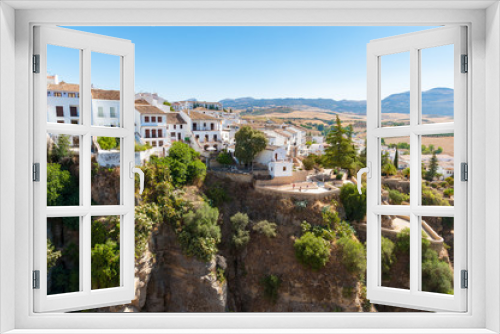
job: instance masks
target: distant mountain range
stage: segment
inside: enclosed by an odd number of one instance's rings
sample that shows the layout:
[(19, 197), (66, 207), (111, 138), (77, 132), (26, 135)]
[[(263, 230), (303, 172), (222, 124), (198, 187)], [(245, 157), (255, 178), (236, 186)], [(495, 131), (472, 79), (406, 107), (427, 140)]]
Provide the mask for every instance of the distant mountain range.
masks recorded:
[[(322, 99), (290, 98), (266, 99), (256, 99), (249, 97), (234, 99), (225, 99), (220, 101), (224, 107), (228, 107), (238, 109), (243, 109), (252, 114), (261, 114), (269, 112), (276, 112), (276, 108), (283, 108), (283, 112), (291, 112), (293, 108), (297, 109), (312, 108), (317, 108), (334, 112), (345, 113), (366, 114), (366, 101)], [(453, 115), (453, 89), (445, 88), (436, 88), (422, 92), (422, 108), (425, 113), (429, 115), (448, 116)], [(382, 113), (398, 113), (409, 114), (410, 92), (402, 92), (404, 93), (393, 94), (382, 100)], [(271, 110), (261, 110), (269, 108)]]

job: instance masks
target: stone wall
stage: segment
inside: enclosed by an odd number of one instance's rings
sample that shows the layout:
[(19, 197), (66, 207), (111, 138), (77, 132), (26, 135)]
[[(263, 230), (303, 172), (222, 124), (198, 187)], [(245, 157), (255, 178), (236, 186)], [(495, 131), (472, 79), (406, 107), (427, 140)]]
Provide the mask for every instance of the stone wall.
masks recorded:
[(227, 171), (220, 171), (208, 170), (207, 173), (215, 176), (229, 179), (232, 181), (240, 183), (251, 183), (253, 179), (253, 175), (252, 174), (234, 173)]
[(255, 191), (261, 194), (265, 194), (278, 197), (279, 198), (293, 199), (300, 200), (326, 200), (333, 199), (334, 196), (340, 194), (340, 189), (336, 188), (330, 191), (321, 193), (318, 193), (303, 191), (304, 192), (288, 191), (280, 189), (265, 187), (255, 187)]
[(288, 184), (295, 182), (301, 182), (306, 181), (308, 173), (308, 171), (295, 171), (292, 176), (276, 177), (270, 180), (257, 180), (253, 183), (256, 187), (269, 186)]

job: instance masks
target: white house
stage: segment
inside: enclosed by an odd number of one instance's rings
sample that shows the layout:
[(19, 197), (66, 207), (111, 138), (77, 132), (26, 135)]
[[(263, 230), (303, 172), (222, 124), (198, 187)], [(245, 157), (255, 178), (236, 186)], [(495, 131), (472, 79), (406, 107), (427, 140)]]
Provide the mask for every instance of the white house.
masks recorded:
[(284, 146), (281, 147), (277, 146), (267, 145), (265, 149), (257, 154), (253, 162), (267, 166), (270, 174), (273, 178), (281, 176), (291, 176), (293, 172), (293, 163), (292, 159), (287, 156), (287, 151)]
[(218, 151), (223, 149), (222, 120), (212, 116), (205, 114), (193, 111), (188, 111), (187, 116), (190, 120), (190, 129), (194, 136), (194, 140), (206, 151), (213, 147), (217, 152)]
[(194, 101), (191, 100), (187, 101), (181, 101), (173, 102), (172, 105), (175, 111), (184, 111), (186, 112), (197, 108), (200, 107), (206, 108), (212, 110), (218, 110), (222, 111), (223, 107), (221, 103), (217, 102), (198, 101)]
[(92, 89), (92, 99), (91, 103), (92, 113), (92, 125), (98, 126), (119, 127), (120, 125), (120, 90), (112, 90)]
[(167, 146), (169, 139), (167, 135), (167, 113), (155, 106), (150, 105), (146, 100), (135, 100), (135, 130), (139, 135), (143, 142), (150, 144), (155, 152), (160, 155), (164, 155), (166, 151), (165, 146)]
[(182, 117), (181, 113), (177, 112), (168, 112), (166, 114), (167, 134), (171, 142), (178, 141), (184, 141), (187, 136), (188, 138), (190, 132), (188, 126), (188, 122)]

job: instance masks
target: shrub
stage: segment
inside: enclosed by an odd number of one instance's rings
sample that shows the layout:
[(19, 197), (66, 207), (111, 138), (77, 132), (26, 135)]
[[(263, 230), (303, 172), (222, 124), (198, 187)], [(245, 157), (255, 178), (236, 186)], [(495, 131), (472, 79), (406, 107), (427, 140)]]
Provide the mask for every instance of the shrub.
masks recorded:
[(408, 201), (409, 197), (408, 195), (400, 192), (396, 190), (389, 190), (389, 198), (392, 204), (399, 205), (404, 201)]
[(395, 248), (395, 244), (389, 239), (382, 236), (381, 241), (382, 270), (382, 274), (384, 277), (388, 277), (390, 273), (390, 270), (395, 260), (396, 260), (394, 252)]
[(302, 160), (302, 161), (305, 170), (312, 170), (315, 164), (313, 157), (309, 156)]
[(391, 163), (387, 163), (382, 166), (382, 171), (383, 175), (395, 175), (397, 172), (397, 168)]
[(441, 194), (436, 191), (434, 191), (428, 187), (423, 184), (422, 185), (422, 205), (437, 206), (449, 206), (449, 202), (443, 199)]
[(216, 184), (208, 189), (205, 194), (210, 201), (211, 206), (216, 207), (218, 207), (224, 203), (230, 200), (230, 198), (227, 193), (225, 189), (219, 184)]
[(225, 273), (223, 268), (218, 267), (216, 271), (216, 277), (218, 282), (223, 283), (224, 283), (226, 279), (225, 277)]
[(453, 188), (449, 188), (444, 190), (444, 195), (448, 197), (452, 197), (450, 196), (454, 195), (454, 190)]
[(453, 186), (454, 184), (454, 178), (452, 177), (448, 177), (444, 180), (449, 184), (447, 185)]
[(259, 233), (264, 235), (269, 238), (273, 238), (277, 236), (277, 225), (278, 224), (269, 222), (266, 220), (265, 220), (258, 222), (254, 227), (253, 225), (253, 230)]
[(404, 228), (401, 232), (397, 234), (396, 249), (396, 250), (400, 252), (409, 254), (410, 248), (410, 228)]
[(193, 212), (192, 210), (183, 215), (184, 223), (182, 227), (182, 231), (178, 234), (181, 245), (187, 256), (196, 256), (199, 260), (207, 262), (211, 260), (218, 250), (217, 245), (221, 240), (221, 231), (217, 223), (219, 213), (217, 208), (212, 208), (204, 202), (203, 205)]
[(350, 273), (361, 276), (363, 275), (366, 269), (366, 255), (364, 246), (357, 240), (350, 237), (343, 237), (337, 240), (337, 244), (341, 247), (342, 253), (342, 263)]
[(402, 172), (402, 175), (405, 177), (410, 177), (410, 168), (409, 167), (405, 168)]
[(366, 213), (366, 187), (362, 187), (362, 195), (359, 194), (355, 185), (350, 183), (347, 183), (342, 186), (340, 194), (340, 198), (343, 204), (347, 219), (350, 220), (361, 220), (365, 217)]
[(346, 221), (341, 221), (336, 225), (336, 229), (335, 230), (337, 238), (347, 237), (351, 238), (354, 234), (355, 236), (355, 229)]
[(217, 156), (216, 161), (219, 163), (223, 165), (229, 165), (233, 163), (233, 160), (231, 156), (226, 152), (222, 152)]
[(145, 151), (152, 148), (152, 147), (149, 143), (143, 144), (141, 144), (135, 143), (135, 152), (138, 152)]
[(102, 150), (111, 150), (119, 146), (119, 139), (114, 137), (99, 137), (98, 136), (97, 141)]
[(47, 163), (47, 206), (51, 206), (62, 205), (64, 198), (60, 196), (68, 191), (72, 182), (70, 172), (66, 170), (61, 170), (61, 165), (56, 163)]
[(309, 267), (314, 270), (318, 270), (326, 266), (326, 264), (329, 260), (330, 254), (330, 246), (329, 242), (321, 237), (316, 236), (311, 232), (306, 232), (303, 236), (295, 241), (294, 246), (295, 250), (295, 254), (298, 260), (304, 265)]
[(169, 156), (161, 159), (155, 159), (160, 163), (165, 164), (168, 168), (172, 184), (177, 187), (179, 187), (193, 182), (199, 179), (203, 179), (206, 174), (206, 167), (204, 163), (199, 160), (199, 154), (187, 144), (180, 142), (174, 142), (169, 151)]
[(278, 298), (278, 291), (281, 284), (281, 280), (278, 276), (274, 275), (265, 275), (261, 280), (261, 284), (263, 285), (264, 289), (264, 296), (270, 300), (275, 304)]
[(437, 184), (433, 182), (429, 185), (433, 188), (436, 189), (437, 188)]
[(53, 244), (50, 239), (47, 239), (47, 271), (48, 271), (55, 266), (58, 259), (62, 256), (62, 252), (57, 250)]
[(246, 230), (247, 224), (248, 226), (249, 220), (248, 215), (240, 212), (239, 212), (230, 218), (232, 225), (233, 234), (232, 239), (232, 243), (235, 248), (239, 249), (243, 248), (247, 245), (250, 240), (250, 234), (248, 230)]
[(453, 294), (453, 273), (449, 266), (446, 262), (439, 259), (437, 252), (429, 248), (422, 243), (422, 290), (424, 291), (449, 294)]
[(336, 180), (342, 180), (342, 179), (344, 175), (344, 173), (342, 172), (340, 172), (336, 174)]

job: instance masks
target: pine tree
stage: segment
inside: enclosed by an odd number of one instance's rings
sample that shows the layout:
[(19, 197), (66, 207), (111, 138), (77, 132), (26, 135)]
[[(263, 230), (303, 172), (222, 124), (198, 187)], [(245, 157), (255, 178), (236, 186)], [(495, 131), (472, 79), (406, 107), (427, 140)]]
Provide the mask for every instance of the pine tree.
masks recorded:
[(399, 159), (398, 150), (396, 149), (394, 160), (394, 163), (393, 163), (396, 168), (397, 169), (398, 169), (399, 163)]
[(431, 182), (436, 175), (437, 174), (438, 162), (436, 155), (436, 153), (434, 152), (430, 161), (428, 171), (427, 169), (426, 175), (426, 179)]
[(338, 167), (350, 170), (354, 168), (357, 157), (357, 153), (352, 142), (352, 127), (350, 126), (346, 129), (342, 128), (341, 122), (337, 114), (336, 120), (336, 124), (328, 134), (326, 141), (330, 146), (325, 151), (325, 165), (332, 167)]

